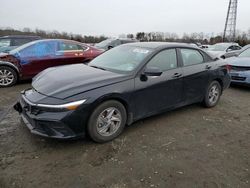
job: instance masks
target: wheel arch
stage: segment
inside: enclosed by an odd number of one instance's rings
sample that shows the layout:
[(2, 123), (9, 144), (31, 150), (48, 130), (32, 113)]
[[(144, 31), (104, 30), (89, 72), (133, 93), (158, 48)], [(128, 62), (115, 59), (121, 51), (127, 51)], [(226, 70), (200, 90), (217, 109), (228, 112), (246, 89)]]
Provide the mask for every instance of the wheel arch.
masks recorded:
[(221, 87), (221, 92), (223, 92), (224, 85), (222, 79), (218, 78), (217, 78), (213, 80), (218, 82), (219, 82), (219, 83)]
[(19, 79), (19, 75), (20, 71), (19, 71), (18, 67), (17, 67), (11, 63), (10, 62), (0, 61), (0, 67), (8, 67), (12, 69), (16, 72), (17, 76), (17, 79)]
[(127, 116), (127, 120), (126, 124), (130, 125), (133, 121), (133, 115), (131, 109), (131, 108), (128, 101), (122, 97), (122, 95), (121, 94), (113, 93), (111, 94), (105, 95), (101, 97), (100, 97), (94, 101), (93, 106), (91, 110), (91, 111), (90, 115), (94, 110), (94, 109), (102, 103), (107, 101), (114, 100), (119, 102), (123, 105), (126, 110)]

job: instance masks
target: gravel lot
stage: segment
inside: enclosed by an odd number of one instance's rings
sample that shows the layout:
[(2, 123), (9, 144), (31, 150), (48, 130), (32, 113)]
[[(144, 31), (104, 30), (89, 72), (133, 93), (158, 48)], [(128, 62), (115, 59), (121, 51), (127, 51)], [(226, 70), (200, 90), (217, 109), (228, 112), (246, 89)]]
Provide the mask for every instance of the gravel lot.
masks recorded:
[(120, 188), (160, 187), (197, 188), (201, 187), (208, 188), (250, 188), (250, 88), (238, 87), (231, 88), (226, 91), (217, 107), (210, 109), (206, 109), (197, 104), (186, 107), (167, 113), (142, 120), (126, 128), (123, 134), (112, 142), (104, 144), (97, 144), (87, 139), (72, 141), (62, 141), (42, 138), (31, 134), (27, 128), (23, 126), (17, 113), (11, 107), (22, 89), (30, 87), (30, 83), (23, 83), (11, 88), (0, 88), (0, 187), (32, 187), (49, 187)]

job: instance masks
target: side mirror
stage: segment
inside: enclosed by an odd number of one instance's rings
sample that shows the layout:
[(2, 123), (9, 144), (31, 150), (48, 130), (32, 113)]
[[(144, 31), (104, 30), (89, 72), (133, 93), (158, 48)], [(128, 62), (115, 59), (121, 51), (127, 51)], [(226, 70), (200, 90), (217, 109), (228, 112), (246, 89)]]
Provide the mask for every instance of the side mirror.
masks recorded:
[(230, 49), (230, 48), (225, 51), (230, 52), (234, 50), (232, 49)]
[(147, 67), (144, 71), (144, 75), (149, 76), (159, 76), (163, 73), (159, 68), (155, 67)]
[(112, 46), (108, 46), (108, 50), (112, 49), (114, 47)]

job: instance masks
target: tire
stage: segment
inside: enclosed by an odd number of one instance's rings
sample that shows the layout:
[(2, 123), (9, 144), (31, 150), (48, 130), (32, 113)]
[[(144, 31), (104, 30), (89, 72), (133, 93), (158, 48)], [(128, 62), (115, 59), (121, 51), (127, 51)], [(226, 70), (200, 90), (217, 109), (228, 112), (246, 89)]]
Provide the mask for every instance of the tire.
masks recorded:
[(220, 97), (222, 93), (222, 88), (219, 82), (218, 81), (214, 81), (210, 83), (206, 91), (205, 97), (203, 103), (205, 106), (205, 107), (209, 108), (213, 107), (217, 105), (220, 99)]
[(110, 100), (102, 103), (97, 107), (95, 109), (91, 115), (89, 119), (87, 127), (88, 133), (91, 139), (96, 142), (100, 143), (104, 143), (112, 140), (119, 136), (122, 132), (125, 126), (127, 119), (127, 115), (125, 107), (119, 102), (114, 100)]
[(5, 66), (1, 66), (0, 69), (0, 87), (9, 87), (15, 85), (18, 79), (18, 78), (17, 74), (15, 70), (9, 67)]

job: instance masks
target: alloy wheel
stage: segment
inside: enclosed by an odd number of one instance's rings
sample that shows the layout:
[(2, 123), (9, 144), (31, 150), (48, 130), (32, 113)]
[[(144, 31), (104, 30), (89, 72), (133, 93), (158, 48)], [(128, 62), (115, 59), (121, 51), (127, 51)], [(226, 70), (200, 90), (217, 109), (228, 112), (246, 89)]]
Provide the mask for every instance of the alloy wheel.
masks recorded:
[(10, 71), (6, 69), (0, 69), (0, 86), (7, 86), (13, 83), (14, 79), (15, 79), (13, 73)]
[(208, 98), (209, 96), (209, 100), (210, 104), (214, 104), (218, 101), (220, 93), (219, 88), (216, 84), (214, 85), (210, 88), (209, 94)]
[(121, 125), (122, 120), (122, 116), (120, 111), (116, 108), (115, 107), (111, 107), (102, 111), (98, 117), (97, 122), (97, 132), (102, 136), (103, 136), (107, 137), (112, 135), (115, 134)]

